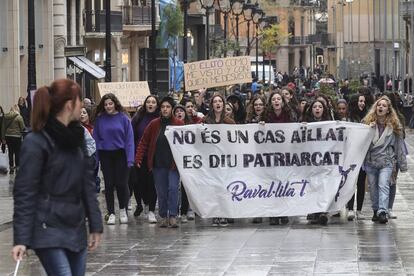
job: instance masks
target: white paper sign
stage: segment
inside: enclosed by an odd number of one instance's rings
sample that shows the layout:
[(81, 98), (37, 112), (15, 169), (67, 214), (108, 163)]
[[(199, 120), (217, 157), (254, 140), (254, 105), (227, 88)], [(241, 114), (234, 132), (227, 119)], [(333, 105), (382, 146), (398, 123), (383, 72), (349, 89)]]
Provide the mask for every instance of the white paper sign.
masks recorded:
[(367, 126), (361, 124), (334, 121), (308, 124), (291, 123), (283, 124), (215, 125), (192, 125), (167, 128), (166, 133), (171, 149), (192, 208), (202, 217), (217, 217), (238, 218), (306, 215), (310, 213), (339, 211), (352, 196), (359, 171), (373, 136), (372, 130)]
[(135, 82), (116, 82), (102, 83), (98, 83), (99, 92), (101, 97), (106, 94), (112, 93), (118, 98), (120, 102), (123, 107), (137, 107), (143, 104), (146, 98), (150, 93), (149, 87), (147, 81), (137, 81)]

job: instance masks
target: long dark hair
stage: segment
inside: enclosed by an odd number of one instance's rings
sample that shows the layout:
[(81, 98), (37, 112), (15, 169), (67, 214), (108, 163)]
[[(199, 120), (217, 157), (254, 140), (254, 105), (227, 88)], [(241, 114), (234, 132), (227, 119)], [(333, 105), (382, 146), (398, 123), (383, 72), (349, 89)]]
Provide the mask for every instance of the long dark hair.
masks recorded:
[(105, 111), (104, 106), (105, 101), (109, 99), (113, 101), (115, 106), (115, 110), (119, 112), (124, 112), (124, 109), (117, 97), (112, 93), (107, 93), (109, 94), (106, 94), (102, 97), (100, 102), (97, 107), (95, 113), (95, 118), (96, 118)]
[(146, 114), (148, 114), (147, 110), (146, 109), (146, 104), (148, 100), (148, 99), (153, 98), (156, 100), (157, 106), (157, 107), (154, 113), (159, 114), (160, 106), (158, 97), (154, 95), (148, 95), (145, 99), (142, 106), (141, 107), (136, 113), (133, 117), (133, 124), (139, 124)]
[(193, 121), (190, 115), (189, 117), (186, 110), (186, 104), (188, 103), (192, 103), (194, 107), (194, 110), (196, 110), (195, 103), (192, 99), (188, 98), (183, 98), (180, 102), (180, 106), (181, 104), (184, 108), (185, 114), (186, 112), (185, 116), (184, 121), (185, 124), (189, 124)]
[[(366, 96), (362, 94), (355, 94), (350, 97), (348, 107), (349, 112), (349, 116), (352, 122), (356, 122), (360, 123), (367, 113), (368, 109), (367, 101), (366, 100)], [(361, 96), (364, 97), (365, 101), (365, 106), (363, 110), (360, 110), (358, 105), (359, 99)]]
[(322, 116), (320, 121), (327, 121), (331, 120), (331, 116), (330, 116), (328, 108), (322, 101), (316, 99), (311, 102), (311, 103), (308, 107), (305, 113), (304, 120), (305, 118), (305, 122), (315, 122), (315, 118), (314, 118), (312, 110), (314, 105), (317, 103), (321, 103), (323, 107), (323, 111)]
[(38, 89), (34, 97), (32, 107), (31, 126), (33, 132), (40, 132), (45, 126), (49, 116), (55, 116), (61, 111), (62, 111), (67, 101), (72, 101), (72, 105), (75, 106), (77, 99), (81, 100), (81, 89), (79, 85), (75, 82), (71, 80), (67, 79), (55, 80), (50, 86), (44, 86)]
[(274, 112), (272, 104), (272, 100), (273, 96), (277, 94), (278, 95), (282, 98), (283, 105), (282, 110), (282, 112), (288, 114), (290, 120), (294, 119), (293, 118), (292, 114), (293, 112), (290, 106), (286, 101), (281, 92), (277, 91), (275, 91), (271, 93), (268, 99), (267, 108), (267, 112), (266, 116), (268, 117)]
[(226, 101), (224, 97), (221, 94), (217, 93), (216, 93), (211, 97), (210, 102), (210, 110), (208, 114), (205, 118), (205, 122), (208, 124), (216, 124), (216, 119), (214, 110), (213, 106), (213, 102), (214, 98), (219, 97), (222, 99), (223, 103), (223, 108), (220, 119), (220, 123), (222, 123), (224, 121), (225, 115), (225, 109)]
[(259, 116), (258, 121), (258, 122), (262, 121), (266, 121), (267, 113), (266, 102), (266, 98), (263, 96), (258, 94), (253, 97), (253, 98), (249, 103), (249, 104), (247, 107), (247, 113), (246, 122), (248, 123), (252, 123), (258, 115), (255, 113), (254, 104), (257, 100), (261, 100), (262, 101), (264, 106), (263, 107), (264, 109), (261, 115)]

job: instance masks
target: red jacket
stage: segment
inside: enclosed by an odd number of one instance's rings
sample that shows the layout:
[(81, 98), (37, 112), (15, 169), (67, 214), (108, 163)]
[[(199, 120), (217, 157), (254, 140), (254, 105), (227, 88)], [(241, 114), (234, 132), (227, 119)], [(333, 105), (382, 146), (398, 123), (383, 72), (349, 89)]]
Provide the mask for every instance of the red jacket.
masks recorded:
[[(161, 126), (161, 121), (160, 117), (151, 121), (148, 125), (145, 130), (142, 138), (137, 148), (135, 160), (137, 164), (141, 164), (145, 155), (147, 156), (147, 162), (148, 168), (151, 172), (153, 165), (154, 157), (156, 146), (157, 141)], [(180, 126), (185, 124), (180, 120), (172, 116), (170, 125)], [(172, 164), (172, 169), (175, 169), (176, 167), (175, 163)]]

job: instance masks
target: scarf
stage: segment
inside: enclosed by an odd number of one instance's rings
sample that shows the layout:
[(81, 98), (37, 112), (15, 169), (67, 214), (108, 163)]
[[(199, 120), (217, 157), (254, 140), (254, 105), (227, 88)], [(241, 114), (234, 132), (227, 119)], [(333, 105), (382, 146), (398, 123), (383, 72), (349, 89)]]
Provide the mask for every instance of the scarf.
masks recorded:
[(373, 148), (379, 147), (383, 145), (385, 143), (386, 139), (388, 136), (393, 134), (393, 129), (387, 126), (385, 126), (385, 128), (382, 133), (381, 135), (380, 132), (378, 125), (375, 128), (375, 134), (373, 140), (372, 139)]
[(64, 125), (54, 117), (49, 117), (49, 118), (45, 126), (45, 130), (51, 137), (59, 147), (68, 150), (73, 149), (84, 146), (84, 129), (79, 122), (74, 121), (70, 123), (67, 127)]

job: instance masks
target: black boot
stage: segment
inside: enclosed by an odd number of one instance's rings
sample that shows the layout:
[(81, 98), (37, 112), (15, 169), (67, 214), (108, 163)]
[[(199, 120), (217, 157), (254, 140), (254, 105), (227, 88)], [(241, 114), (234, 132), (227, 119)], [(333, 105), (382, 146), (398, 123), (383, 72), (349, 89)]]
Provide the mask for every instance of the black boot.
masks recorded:
[(323, 213), (319, 215), (319, 224), (323, 225), (327, 225), (328, 221), (328, 217), (326, 213)]
[(317, 224), (319, 222), (319, 218), (320, 214), (318, 213), (311, 213), (313, 214), (309, 214), (307, 215), (307, 219), (310, 223), (311, 224)]
[(269, 224), (272, 225), (279, 225), (279, 218), (275, 217), (270, 217), (269, 220)]
[(288, 224), (289, 222), (289, 218), (287, 217), (281, 217), (280, 220), (281, 224), (284, 225)]
[(134, 213), (135, 218), (136, 217), (140, 216), (141, 212), (142, 214), (143, 209), (142, 205), (138, 205), (137, 204), (136, 209)]
[(374, 213), (372, 219), (373, 222), (377, 222), (378, 221), (377, 210), (374, 210)]
[(252, 223), (259, 224), (257, 223), (262, 223), (262, 221), (263, 221), (261, 217), (257, 217), (253, 219)]
[(386, 224), (388, 221), (387, 214), (385, 212), (381, 212), (378, 216), (378, 219), (379, 223), (384, 224)]

